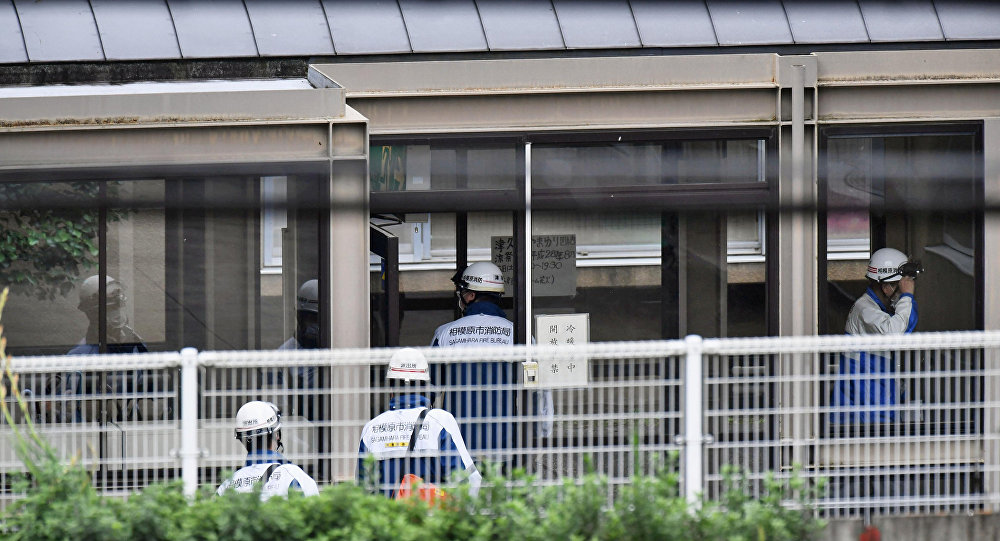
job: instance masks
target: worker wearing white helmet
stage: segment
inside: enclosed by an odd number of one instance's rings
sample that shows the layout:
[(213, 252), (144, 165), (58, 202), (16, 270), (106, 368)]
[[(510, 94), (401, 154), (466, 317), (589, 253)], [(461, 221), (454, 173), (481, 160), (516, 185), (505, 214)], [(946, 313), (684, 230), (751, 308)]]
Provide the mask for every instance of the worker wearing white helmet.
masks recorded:
[(244, 466), (238, 470), (218, 487), (217, 494), (221, 495), (230, 490), (237, 492), (249, 492), (260, 489), (261, 499), (265, 500), (276, 495), (287, 496), (290, 491), (298, 491), (307, 496), (317, 495), (319, 491), (316, 482), (298, 466), (291, 463), (281, 454), (283, 447), (281, 440), (281, 414), (279, 408), (271, 402), (251, 401), (244, 404), (238, 411), (236, 417), (235, 436), (244, 446), (248, 453)]
[[(283, 350), (316, 349), (320, 347), (319, 317), (319, 283), (317, 279), (311, 279), (302, 283), (297, 291), (296, 300), (296, 323), (295, 334), (287, 339), (278, 349)], [(282, 391), (316, 389), (317, 369), (314, 365), (268, 370), (266, 374), (266, 379), (269, 385), (277, 385)], [(317, 420), (322, 416), (318, 411), (318, 397), (305, 395), (307, 393), (295, 392), (295, 400), (291, 400), (286, 409), (292, 415), (303, 416), (311, 420)]]
[[(83, 280), (78, 287), (78, 309), (87, 317), (88, 325), (85, 335), (66, 355), (84, 355), (132, 353), (146, 353), (148, 349), (142, 339), (129, 324), (127, 298), (123, 284), (112, 276), (104, 276), (105, 288), (104, 309), (105, 335), (100, 335), (101, 319), (100, 275), (92, 275)], [(36, 418), (56, 422), (81, 422), (91, 417), (93, 412), (85, 412), (83, 400), (69, 400), (65, 395), (81, 395), (92, 384), (86, 380), (92, 377), (79, 371), (62, 374), (52, 374), (40, 388), (24, 390), (39, 399), (36, 403)], [(150, 400), (135, 398), (110, 401), (110, 411), (115, 420), (138, 420), (163, 413), (152, 408)], [(117, 394), (129, 394), (145, 390), (143, 370), (119, 371), (108, 374), (107, 387)], [(43, 398), (56, 395), (64, 395), (57, 400), (47, 400)]]
[[(142, 339), (129, 325), (127, 310), (127, 298), (123, 285), (116, 279), (110, 276), (105, 276), (106, 287), (105, 306), (106, 335), (104, 339), (106, 353), (142, 353), (148, 351)], [(79, 301), (78, 309), (88, 317), (88, 327), (86, 335), (68, 354), (73, 355), (101, 354), (99, 345), (101, 340), (99, 335), (100, 321), (100, 300), (99, 296), (100, 276), (94, 275), (85, 279), (78, 288)]]
[(504, 281), (502, 273), (497, 266), (489, 262), (478, 262), (470, 265), (452, 278), (456, 288), (456, 295), (463, 317), (453, 322), (440, 326), (435, 333), (431, 345), (448, 347), (456, 346), (513, 345), (514, 328), (499, 305), (504, 291)]
[(279, 349), (314, 349), (319, 348), (319, 285), (317, 279), (311, 279), (304, 282), (298, 289), (296, 297), (296, 326), (295, 335), (282, 344)]
[[(420, 351), (412, 348), (402, 348), (394, 353), (389, 362), (386, 379), (393, 391), (388, 410), (368, 422), (362, 430), (359, 450), (358, 481), (369, 480), (377, 485), (379, 491), (389, 495), (398, 489), (405, 476), (409, 474), (419, 478), (419, 482), (435, 486), (443, 483), (467, 480), (470, 485), (470, 492), (476, 494), (481, 483), (481, 476), (467, 448), (458, 423), (452, 414), (442, 409), (433, 408), (425, 390), (430, 380), (427, 360)], [(367, 479), (365, 460), (370, 454), (376, 459), (376, 479)]]
[[(459, 419), (470, 450), (478, 460), (504, 464), (511, 460), (511, 448), (515, 447), (516, 430), (513, 422), (499, 420), (515, 416), (516, 397), (514, 391), (508, 391), (518, 380), (517, 366), (510, 362), (463, 362), (440, 367), (443, 372), (437, 383), (456, 389), (444, 393), (442, 405)], [(507, 317), (500, 305), (504, 289), (504, 280), (501, 270), (492, 262), (475, 262), (454, 275), (455, 292), (463, 317), (438, 327), (432, 340), (431, 346), (448, 347), (509, 346), (514, 345), (514, 325)]]
[(872, 254), (866, 274), (869, 286), (864, 294), (855, 302), (848, 316), (845, 331), (851, 335), (909, 333), (914, 331), (918, 318), (916, 301), (914, 295), (916, 274), (922, 271), (918, 263), (909, 263), (907, 256), (898, 250), (891, 248), (882, 248)]
[[(910, 261), (901, 251), (891, 248), (882, 248), (871, 255), (866, 274), (868, 289), (852, 306), (845, 327), (846, 333), (853, 335), (910, 333), (914, 331), (918, 320), (917, 305), (914, 295), (914, 279), (923, 270), (919, 263)], [(877, 423), (895, 421), (897, 412), (894, 406), (900, 400), (907, 400), (906, 396), (897, 396), (894, 356), (885, 352), (851, 351), (841, 354), (839, 366), (839, 377), (834, 386), (833, 404), (844, 410), (831, 414), (831, 421), (842, 423)]]

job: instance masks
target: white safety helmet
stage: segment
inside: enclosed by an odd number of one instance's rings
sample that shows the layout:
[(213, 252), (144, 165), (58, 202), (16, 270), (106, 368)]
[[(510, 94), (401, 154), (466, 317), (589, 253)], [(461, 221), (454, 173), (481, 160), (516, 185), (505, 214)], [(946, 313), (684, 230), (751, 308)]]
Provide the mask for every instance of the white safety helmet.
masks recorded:
[(427, 361), (423, 354), (418, 350), (411, 348), (402, 348), (395, 352), (390, 359), (388, 369), (386, 376), (386, 380), (396, 379), (403, 380), (408, 382), (413, 380), (426, 382), (430, 380)]
[(250, 401), (241, 406), (236, 415), (235, 438), (244, 442), (251, 438), (276, 433), (281, 427), (281, 415), (280, 410), (274, 403), (262, 401)]
[(892, 248), (882, 248), (872, 254), (867, 268), (866, 277), (881, 282), (897, 282), (903, 277), (899, 271), (899, 267), (908, 261), (908, 257), (900, 251)]
[(480, 292), (484, 292), (500, 294), (504, 294), (504, 279), (501, 270), (494, 264), (490, 262), (477, 262), (470, 265), (459, 275), (455, 277), (454, 281), (459, 288)]
[(319, 295), (318, 288), (318, 280), (312, 279), (302, 284), (298, 291), (296, 299), (296, 309), (299, 311), (308, 311), (318, 313), (318, 299)]
[[(84, 312), (96, 312), (99, 307), (99, 297), (100, 275), (94, 275), (85, 279), (82, 283), (79, 289), (79, 301), (78, 308)], [(119, 281), (110, 276), (106, 276), (106, 303), (108, 306), (123, 305), (127, 300), (123, 287)]]

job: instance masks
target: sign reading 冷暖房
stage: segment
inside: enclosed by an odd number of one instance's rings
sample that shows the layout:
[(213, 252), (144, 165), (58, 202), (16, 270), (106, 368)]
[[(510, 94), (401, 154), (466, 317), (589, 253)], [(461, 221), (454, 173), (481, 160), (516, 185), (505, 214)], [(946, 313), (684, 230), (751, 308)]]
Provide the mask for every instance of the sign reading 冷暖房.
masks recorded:
[[(560, 235), (532, 235), (531, 240), (531, 254), (532, 284), (531, 288), (533, 296), (573, 296), (576, 292), (577, 275), (576, 262), (576, 238), (574, 234)], [(503, 272), (506, 296), (510, 296), (513, 291), (513, 279), (515, 271), (513, 238), (509, 236), (492, 236), (491, 241), (491, 260)]]

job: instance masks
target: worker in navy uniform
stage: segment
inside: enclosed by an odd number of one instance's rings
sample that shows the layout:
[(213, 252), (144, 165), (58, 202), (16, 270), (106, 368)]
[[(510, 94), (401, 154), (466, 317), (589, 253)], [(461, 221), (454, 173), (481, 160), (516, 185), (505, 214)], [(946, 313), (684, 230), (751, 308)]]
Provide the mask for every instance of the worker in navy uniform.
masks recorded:
[[(287, 404), (286, 411), (291, 410), (290, 415), (302, 416), (312, 421), (323, 419), (320, 411), (319, 396), (307, 391), (314, 391), (317, 387), (317, 368), (313, 366), (294, 367), (266, 370), (266, 382), (282, 392), (299, 391), (294, 393), (296, 399)], [(296, 326), (294, 335), (288, 338), (278, 349), (282, 350), (319, 349), (319, 284), (317, 279), (306, 280), (299, 288), (296, 297)]]
[[(436, 378), (438, 384), (466, 387), (470, 390), (451, 390), (444, 394), (443, 406), (454, 414), (459, 421), (470, 450), (477, 460), (505, 464), (511, 460), (510, 448), (514, 447), (515, 429), (514, 423), (500, 420), (515, 416), (515, 391), (509, 388), (517, 383), (517, 364), (510, 362), (462, 362), (441, 366), (444, 378)], [(504, 281), (500, 269), (491, 262), (475, 262), (451, 278), (455, 285), (457, 301), (463, 317), (437, 328), (431, 346), (440, 347), (510, 346), (514, 344), (514, 326), (499, 305), (504, 291)], [(477, 391), (476, 386), (487, 387)]]
[[(81, 422), (101, 417), (101, 412), (93, 411), (95, 404), (76, 397), (87, 395), (94, 396), (106, 393), (131, 393), (143, 389), (143, 371), (120, 371), (108, 374), (102, 383), (100, 374), (77, 372), (51, 374), (37, 389), (25, 389), (26, 398), (36, 397), (36, 422)], [(113, 354), (144, 353), (149, 351), (142, 339), (129, 325), (127, 298), (123, 285), (116, 279), (105, 275), (106, 289), (105, 312), (106, 327), (105, 353)], [(100, 326), (100, 275), (93, 275), (83, 280), (78, 289), (78, 309), (87, 317), (88, 325), (85, 336), (66, 355), (96, 355), (101, 353), (99, 332)], [(152, 401), (136, 399), (128, 400), (108, 401), (111, 408), (106, 413), (110, 419), (121, 421), (146, 419), (168, 415), (164, 408), (157, 408), (150, 404)], [(104, 392), (99, 389), (103, 382)]]
[(265, 500), (274, 496), (287, 496), (290, 491), (298, 491), (308, 497), (319, 493), (317, 484), (305, 471), (282, 456), (283, 446), (281, 442), (281, 412), (273, 403), (260, 401), (249, 401), (238, 410), (236, 417), (235, 437), (242, 443), (248, 453), (244, 466), (223, 482), (216, 492), (221, 495), (231, 490), (238, 492), (251, 492), (259, 487), (261, 498)]
[(477, 492), (481, 483), (481, 476), (467, 448), (458, 423), (453, 415), (447, 411), (431, 407), (431, 401), (424, 391), (430, 380), (427, 361), (421, 352), (412, 348), (403, 348), (394, 353), (389, 363), (386, 380), (393, 390), (388, 410), (369, 421), (362, 430), (359, 449), (358, 480), (366, 481), (366, 458), (370, 455), (375, 457), (377, 480), (372, 480), (385, 495), (392, 495), (407, 474), (415, 475), (421, 482), (437, 486), (449, 482), (468, 481), (472, 495)]

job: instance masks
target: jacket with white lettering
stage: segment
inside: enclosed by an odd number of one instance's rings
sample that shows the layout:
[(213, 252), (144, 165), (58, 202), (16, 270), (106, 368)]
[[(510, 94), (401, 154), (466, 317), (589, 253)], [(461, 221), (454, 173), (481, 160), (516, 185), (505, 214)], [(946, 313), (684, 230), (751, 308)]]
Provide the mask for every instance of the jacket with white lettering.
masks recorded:
[(365, 424), (361, 435), (357, 476), (360, 482), (365, 479), (365, 460), (370, 453), (376, 458), (379, 488), (387, 496), (391, 494), (405, 474), (411, 473), (420, 477), (427, 482), (439, 484), (464, 478), (470, 483), (470, 493), (477, 494), (481, 481), (481, 476), (466, 446), (457, 422), (449, 412), (441, 409), (429, 409), (422, 422), (412, 451), (408, 450), (414, 426), (420, 414), (430, 406), (430, 400), (422, 395), (408, 394), (390, 399), (390, 409)]
[[(248, 454), (244, 467), (236, 471), (231, 478), (224, 481), (217, 490), (217, 494), (221, 495), (230, 489), (239, 492), (251, 492), (258, 483), (265, 483), (261, 489), (261, 499), (265, 500), (276, 495), (286, 497), (290, 490), (297, 490), (306, 496), (318, 495), (319, 491), (316, 482), (304, 471), (297, 465), (292, 464), (279, 453), (269, 451), (258, 451)], [(262, 478), (270, 468), (270, 473), (266, 480)]]
[[(435, 384), (463, 389), (444, 392), (443, 407), (452, 412), (459, 421), (469, 449), (479, 459), (495, 462), (507, 462), (511, 456), (508, 449), (514, 445), (515, 431), (512, 422), (483, 422), (483, 418), (509, 418), (515, 415), (516, 396), (513, 386), (518, 380), (519, 366), (512, 362), (460, 362), (431, 367)], [(431, 345), (445, 347), (512, 346), (514, 342), (514, 326), (500, 307), (490, 301), (477, 301), (467, 306), (464, 317), (438, 327)]]
[(440, 326), (435, 332), (431, 346), (455, 347), (472, 346), (508, 346), (514, 343), (514, 327), (500, 307), (488, 301), (479, 301), (471, 304), (466, 308), (465, 316), (454, 321)]

